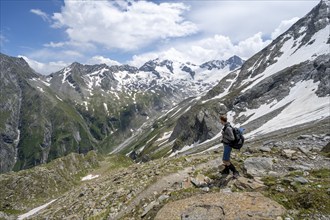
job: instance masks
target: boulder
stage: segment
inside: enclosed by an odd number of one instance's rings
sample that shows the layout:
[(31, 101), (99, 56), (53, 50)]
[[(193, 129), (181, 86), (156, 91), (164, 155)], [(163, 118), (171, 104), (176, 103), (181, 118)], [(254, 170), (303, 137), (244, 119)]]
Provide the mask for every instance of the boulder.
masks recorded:
[(306, 165), (292, 165), (288, 167), (288, 170), (291, 171), (297, 170), (306, 171), (310, 171), (312, 168), (310, 166)]
[(267, 146), (263, 146), (259, 148), (260, 151), (265, 152), (271, 152), (271, 148)]
[(177, 219), (186, 219), (184, 220), (193, 219), (274, 219), (285, 214), (286, 212), (285, 208), (276, 202), (268, 198), (257, 192), (231, 193), (226, 193), (220, 192), (218, 193), (209, 193), (195, 196), (185, 199), (172, 202), (165, 205), (156, 215), (155, 220), (168, 219), (174, 220)]
[(257, 157), (249, 157), (251, 158), (247, 158), (244, 162), (244, 167), (247, 173), (248, 174), (252, 176), (264, 176), (268, 173), (267, 172), (272, 170), (273, 164), (273, 158)]
[(201, 174), (199, 174), (195, 177), (197, 178), (191, 178), (191, 182), (197, 187), (204, 187), (208, 185), (209, 182), (210, 184), (211, 180), (209, 178)]
[(296, 152), (297, 151), (289, 149), (285, 149), (282, 151), (282, 155), (289, 159), (291, 159), (295, 156)]
[(244, 177), (240, 177), (235, 181), (234, 185), (238, 188), (243, 190), (247, 190), (249, 191), (253, 190), (254, 191), (263, 190), (267, 188), (263, 183), (264, 182), (257, 181), (253, 179), (249, 179)]
[(313, 136), (311, 135), (300, 135), (298, 138), (298, 140), (309, 139), (313, 139)]
[(306, 178), (300, 176), (293, 179), (295, 182), (298, 182), (302, 184), (305, 184), (309, 182)]
[(142, 217), (143, 217), (151, 210), (156, 206), (160, 204), (159, 203), (158, 201), (153, 201), (145, 207), (143, 212), (141, 216)]
[(323, 147), (321, 151), (326, 153), (330, 153), (330, 142), (328, 142), (328, 144)]

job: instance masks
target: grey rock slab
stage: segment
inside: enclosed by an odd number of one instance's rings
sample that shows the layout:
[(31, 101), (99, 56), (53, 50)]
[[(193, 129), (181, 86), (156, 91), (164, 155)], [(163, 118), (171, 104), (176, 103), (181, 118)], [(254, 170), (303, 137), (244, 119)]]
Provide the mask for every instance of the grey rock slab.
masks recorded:
[(256, 176), (263, 176), (267, 174), (267, 172), (272, 170), (273, 166), (273, 158), (257, 157), (249, 157), (251, 158), (247, 158), (244, 162), (244, 167), (249, 175)]
[(282, 151), (282, 155), (290, 159), (296, 154), (296, 151), (294, 150), (289, 149), (285, 149)]
[(302, 177), (295, 177), (293, 180), (296, 182), (298, 182), (302, 184), (305, 184), (309, 182), (306, 178)]
[(308, 154), (311, 149), (312, 148), (300, 146), (297, 148), (303, 153), (306, 155), (308, 155)]
[(295, 170), (310, 171), (311, 169), (312, 168), (306, 165), (292, 165), (287, 168), (291, 171)]
[(156, 206), (159, 205), (159, 202), (155, 201), (152, 201), (151, 203), (147, 205), (144, 209), (144, 211), (141, 216), (142, 217), (143, 217), (152, 209)]
[(262, 148), (261, 146), (259, 150), (263, 152), (271, 152), (271, 148), (267, 146), (262, 146)]
[(157, 198), (158, 202), (160, 202), (160, 203), (164, 201), (170, 197), (169, 195), (161, 195), (158, 199)]
[(313, 136), (311, 135), (300, 135), (298, 138), (298, 140), (305, 139), (313, 139)]

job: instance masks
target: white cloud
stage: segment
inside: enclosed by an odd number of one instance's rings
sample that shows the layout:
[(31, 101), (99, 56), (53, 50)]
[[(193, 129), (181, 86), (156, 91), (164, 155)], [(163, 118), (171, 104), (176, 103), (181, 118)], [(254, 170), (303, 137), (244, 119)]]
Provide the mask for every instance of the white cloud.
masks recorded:
[(64, 42), (56, 42), (58, 43), (54, 42), (51, 41), (51, 42), (43, 45), (46, 47), (59, 48), (64, 46), (67, 44)]
[(30, 66), (33, 69), (37, 72), (43, 74), (43, 75), (47, 75), (54, 72), (58, 71), (63, 68), (69, 65), (69, 64), (62, 61), (52, 62), (43, 63), (29, 58), (25, 56), (19, 55), (18, 56), (18, 57), (22, 57)]
[(149, 60), (155, 59), (157, 58), (175, 60), (182, 62), (192, 62), (196, 64), (201, 64), (204, 62), (212, 60), (224, 60), (234, 55), (236, 55), (246, 60), (267, 46), (273, 40), (293, 25), (300, 18), (295, 17), (288, 20), (283, 20), (271, 33), (272, 39), (266, 40), (263, 37), (264, 33), (259, 32), (251, 36), (236, 43), (228, 36), (219, 35), (217, 34), (212, 37), (208, 37), (198, 41), (192, 40), (178, 43), (171, 48), (142, 54), (133, 56), (131, 61), (128, 62), (132, 65), (140, 66)]
[(101, 56), (94, 56), (88, 60), (87, 63), (90, 64), (107, 64), (109, 66), (116, 65), (120, 65), (120, 63), (114, 60)]
[(290, 28), (293, 24), (299, 20), (298, 16), (288, 20), (283, 20), (277, 28), (272, 32), (271, 37), (273, 39), (277, 38), (280, 35)]
[(105, 46), (109, 49), (133, 50), (137, 50), (158, 40), (163, 40), (171, 38), (183, 37), (197, 32), (197, 27), (192, 22), (186, 21), (183, 17), (183, 13), (189, 10), (189, 7), (182, 3), (166, 3), (156, 4), (152, 2), (144, 1), (134, 1), (126, 5), (120, 1), (74, 1), (66, 0), (64, 5), (60, 13), (54, 13), (52, 18), (54, 21), (53, 27), (58, 28), (65, 28), (70, 41), (74, 42), (99, 44)]
[(241, 57), (246, 59), (250, 57), (261, 50), (268, 45), (268, 44), (272, 42), (269, 40), (264, 41), (262, 38), (262, 33), (260, 32), (253, 36), (246, 39), (238, 43), (238, 45), (235, 45), (235, 54)]
[(7, 41), (8, 43), (8, 40), (4, 35), (0, 34), (0, 46), (3, 47), (3, 46)]
[(79, 59), (83, 58), (84, 56), (82, 53), (74, 50), (66, 49), (44, 48), (42, 49), (33, 51), (33, 52), (26, 54), (26, 56), (32, 59), (39, 60), (43, 61), (43, 62), (51, 60), (69, 60), (76, 61)]
[(49, 18), (48, 14), (47, 14), (41, 10), (39, 9), (31, 9), (30, 12), (39, 16), (45, 21), (50, 22), (50, 18)]
[(189, 1), (191, 8), (191, 13), (187, 14), (189, 20), (195, 23), (202, 32), (208, 35), (216, 35), (214, 34), (229, 36), (233, 42), (241, 41), (261, 31), (265, 36), (270, 36), (275, 27), (282, 21), (290, 19), (293, 17), (302, 17), (308, 13), (312, 8), (318, 4), (319, 0), (299, 1), (252, 1)]
[(139, 66), (143, 65), (146, 61), (158, 58), (163, 59), (167, 59), (174, 60), (182, 62), (190, 62), (194, 63), (198, 65), (211, 60), (224, 60), (234, 55), (239, 56), (244, 59), (247, 59), (262, 49), (270, 43), (270, 40), (264, 41), (262, 39), (262, 33), (260, 32), (242, 41), (237, 44), (234, 44), (229, 37), (220, 35), (215, 35), (212, 37), (206, 38), (202, 40), (196, 41), (187, 42), (184, 44), (177, 45), (175, 48), (171, 47), (171, 48), (156, 52), (151, 52), (133, 56), (132, 60), (128, 62), (135, 66)]
[(67, 51), (69, 47), (70, 48), (74, 50), (89, 52), (94, 51), (98, 48), (91, 43), (86, 43), (74, 41), (60, 42), (55, 42), (51, 41), (51, 42), (42, 45), (44, 46), (44, 47), (57, 49), (60, 48), (65, 48)]
[(145, 53), (137, 55), (134, 55), (132, 58), (132, 60), (128, 61), (128, 64), (136, 67), (140, 67), (146, 62), (150, 60), (153, 60), (160, 57), (161, 56), (161, 52), (148, 52), (150, 53)]

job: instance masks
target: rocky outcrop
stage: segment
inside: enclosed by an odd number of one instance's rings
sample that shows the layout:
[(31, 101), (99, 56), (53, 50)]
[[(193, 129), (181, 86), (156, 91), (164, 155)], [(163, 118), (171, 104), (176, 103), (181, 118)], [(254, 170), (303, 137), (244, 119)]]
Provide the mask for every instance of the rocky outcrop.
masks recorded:
[(165, 205), (156, 215), (155, 219), (159, 220), (164, 219), (184, 219), (188, 220), (197, 219), (275, 219), (285, 214), (286, 212), (285, 208), (279, 204), (265, 197), (261, 194), (256, 192), (236, 193), (211, 193), (203, 195), (200, 195), (186, 199), (173, 202)]
[(0, 86), (1, 90), (0, 97), (0, 146), (0, 173), (10, 171), (14, 166), (17, 160), (17, 148), (22, 134), (19, 128), (21, 125), (21, 115), (22, 99), (25, 91), (24, 88), (27, 80), (40, 76), (32, 70), (24, 59), (20, 58), (13, 58), (0, 53)]

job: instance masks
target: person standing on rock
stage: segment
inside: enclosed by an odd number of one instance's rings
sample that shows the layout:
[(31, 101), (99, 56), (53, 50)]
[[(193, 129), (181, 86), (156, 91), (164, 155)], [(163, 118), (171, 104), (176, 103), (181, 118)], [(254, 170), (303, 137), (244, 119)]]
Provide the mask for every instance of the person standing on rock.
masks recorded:
[(227, 117), (225, 116), (221, 116), (220, 119), (221, 124), (224, 126), (222, 130), (222, 138), (221, 142), (222, 142), (224, 146), (223, 157), (223, 162), (225, 166), (225, 167), (221, 172), (221, 174), (229, 174), (230, 170), (233, 172), (233, 177), (236, 178), (239, 176), (239, 172), (236, 170), (235, 166), (231, 163), (230, 158), (232, 147), (230, 147), (230, 143), (235, 140), (235, 139), (232, 126), (230, 124), (227, 120)]

